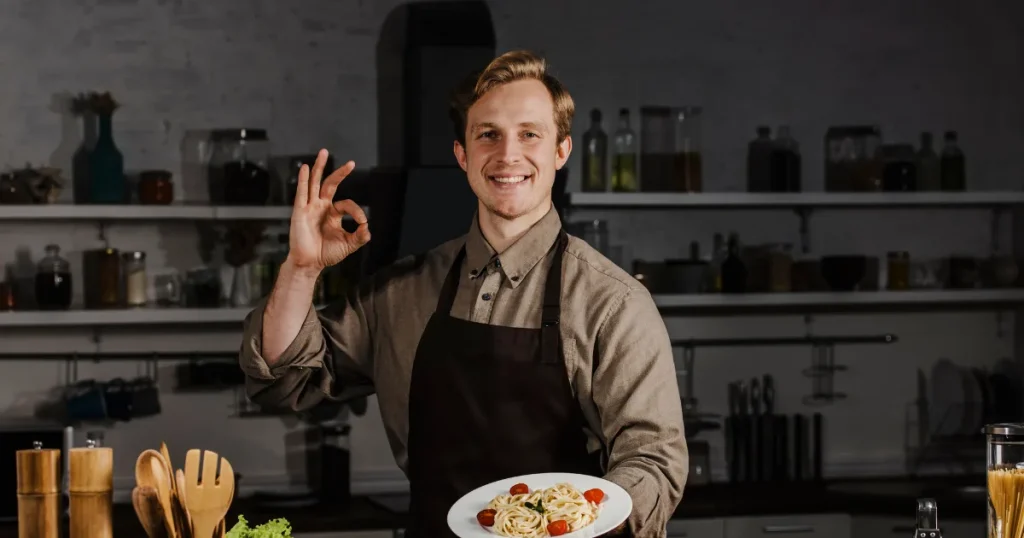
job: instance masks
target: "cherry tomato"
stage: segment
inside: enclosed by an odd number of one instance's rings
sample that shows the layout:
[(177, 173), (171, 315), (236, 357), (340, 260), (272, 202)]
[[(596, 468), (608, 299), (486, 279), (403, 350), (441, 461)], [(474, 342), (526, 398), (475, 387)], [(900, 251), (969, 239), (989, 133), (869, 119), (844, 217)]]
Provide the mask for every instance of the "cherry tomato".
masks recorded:
[(566, 521), (562, 520), (555, 520), (548, 524), (547, 529), (549, 535), (554, 536), (559, 536), (564, 534), (568, 532), (568, 525)]
[(482, 526), (489, 527), (493, 526), (496, 513), (496, 510), (492, 509), (486, 509), (481, 511), (477, 515), (477, 520)]
[(520, 483), (513, 485), (510, 489), (510, 494), (512, 495), (529, 494), (529, 487), (525, 484)]
[(595, 488), (586, 491), (583, 495), (586, 500), (595, 504), (600, 504), (603, 499), (604, 495), (603, 490)]

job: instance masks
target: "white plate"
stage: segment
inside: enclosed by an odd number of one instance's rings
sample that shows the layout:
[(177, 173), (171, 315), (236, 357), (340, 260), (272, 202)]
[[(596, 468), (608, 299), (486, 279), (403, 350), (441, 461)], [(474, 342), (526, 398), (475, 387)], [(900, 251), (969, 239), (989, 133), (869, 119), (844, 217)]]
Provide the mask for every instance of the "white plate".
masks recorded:
[(567, 538), (578, 538), (599, 536), (616, 528), (627, 519), (632, 510), (632, 500), (624, 489), (613, 483), (598, 477), (569, 473), (541, 473), (509, 478), (483, 486), (465, 495), (454, 504), (448, 513), (447, 520), (450, 529), (461, 538), (489, 538), (499, 535), (491, 530), (480, 525), (475, 517), (498, 495), (508, 493), (510, 488), (517, 483), (526, 484), (532, 491), (553, 486), (559, 483), (568, 483), (582, 492), (594, 488), (599, 488), (605, 493), (597, 519), (590, 525), (580, 530), (562, 535)]

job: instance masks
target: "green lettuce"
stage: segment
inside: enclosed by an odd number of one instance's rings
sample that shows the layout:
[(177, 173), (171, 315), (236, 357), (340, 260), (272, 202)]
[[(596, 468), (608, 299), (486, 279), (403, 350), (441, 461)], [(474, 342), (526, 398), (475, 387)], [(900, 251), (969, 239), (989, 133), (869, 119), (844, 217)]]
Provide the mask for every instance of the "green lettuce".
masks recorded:
[(239, 514), (237, 523), (226, 533), (225, 538), (292, 538), (291, 525), (286, 519), (282, 518), (274, 519), (267, 522), (254, 528), (249, 528), (247, 520)]

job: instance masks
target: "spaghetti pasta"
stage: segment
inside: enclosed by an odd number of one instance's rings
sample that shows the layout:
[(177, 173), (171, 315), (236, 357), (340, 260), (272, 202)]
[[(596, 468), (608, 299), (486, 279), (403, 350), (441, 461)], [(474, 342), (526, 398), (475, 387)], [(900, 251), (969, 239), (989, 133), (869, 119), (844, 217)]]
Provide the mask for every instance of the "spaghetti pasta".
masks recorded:
[(604, 493), (596, 488), (583, 493), (569, 483), (560, 483), (547, 488), (530, 491), (525, 484), (517, 484), (510, 488), (510, 492), (497, 495), (477, 517), (478, 521), (498, 535), (513, 538), (537, 538), (551, 536), (557, 536), (584, 528), (594, 523), (597, 518)]
[(991, 515), (994, 519), (992, 527), (993, 533), (989, 538), (1024, 538), (1024, 469), (1012, 468), (992, 469), (987, 472), (987, 476)]

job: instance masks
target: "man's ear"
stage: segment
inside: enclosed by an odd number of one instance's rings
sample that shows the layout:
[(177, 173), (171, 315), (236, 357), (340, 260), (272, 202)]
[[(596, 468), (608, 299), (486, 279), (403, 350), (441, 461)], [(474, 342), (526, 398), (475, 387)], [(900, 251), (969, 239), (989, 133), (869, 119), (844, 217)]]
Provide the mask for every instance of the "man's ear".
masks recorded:
[(571, 153), (572, 147), (572, 143), (571, 136), (566, 136), (564, 140), (557, 145), (556, 150), (556, 159), (555, 164), (556, 170), (560, 170), (566, 163)]
[(466, 152), (464, 147), (457, 139), (454, 143), (453, 151), (456, 158), (459, 164), (463, 171), (467, 171), (467, 167)]

